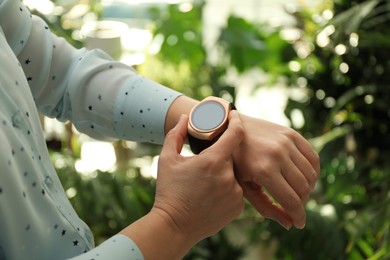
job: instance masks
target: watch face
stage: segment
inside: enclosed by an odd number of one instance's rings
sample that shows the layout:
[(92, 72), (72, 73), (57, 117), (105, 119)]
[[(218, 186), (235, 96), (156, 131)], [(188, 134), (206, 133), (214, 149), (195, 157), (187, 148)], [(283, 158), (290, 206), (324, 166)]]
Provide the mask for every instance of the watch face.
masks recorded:
[(214, 129), (220, 125), (224, 121), (226, 114), (225, 110), (222, 104), (218, 102), (214, 101), (207, 101), (209, 102), (204, 102), (197, 106), (192, 113), (191, 119), (192, 123), (198, 130), (205, 131), (209, 131)]

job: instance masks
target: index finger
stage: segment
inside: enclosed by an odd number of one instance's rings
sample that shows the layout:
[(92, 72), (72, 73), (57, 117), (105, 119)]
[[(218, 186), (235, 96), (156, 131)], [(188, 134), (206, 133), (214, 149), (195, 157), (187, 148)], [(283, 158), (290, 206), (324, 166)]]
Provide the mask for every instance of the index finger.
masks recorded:
[(215, 152), (220, 154), (223, 156), (230, 156), (233, 152), (241, 143), (244, 137), (244, 129), (241, 122), (238, 112), (233, 109), (229, 114), (229, 122), (228, 127), (218, 140), (211, 146), (207, 150)]

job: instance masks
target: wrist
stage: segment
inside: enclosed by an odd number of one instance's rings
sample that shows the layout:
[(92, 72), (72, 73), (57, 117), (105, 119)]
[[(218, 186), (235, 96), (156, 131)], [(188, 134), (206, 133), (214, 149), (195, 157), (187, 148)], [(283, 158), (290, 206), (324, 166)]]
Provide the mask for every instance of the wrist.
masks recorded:
[(165, 123), (165, 134), (169, 132), (171, 129), (175, 127), (178, 122), (181, 115), (184, 114), (189, 115), (193, 107), (199, 103), (200, 102), (196, 100), (183, 95), (178, 97), (177, 97), (172, 103), (167, 113)]
[(127, 236), (135, 242), (143, 254), (145, 259), (160, 259), (165, 260), (178, 259), (182, 259), (185, 255), (196, 242), (195, 242), (177, 226), (173, 219), (171, 219), (169, 215), (162, 210), (153, 208), (149, 213), (120, 232), (122, 234)]
[(154, 207), (149, 214), (153, 215), (157, 219), (158, 219), (161, 224), (170, 234), (169, 238), (171, 243), (175, 245), (175, 251), (177, 251), (177, 248), (187, 251), (196, 244), (200, 239), (193, 238), (193, 233), (188, 231), (186, 228), (188, 226), (181, 226), (165, 211), (159, 208)]

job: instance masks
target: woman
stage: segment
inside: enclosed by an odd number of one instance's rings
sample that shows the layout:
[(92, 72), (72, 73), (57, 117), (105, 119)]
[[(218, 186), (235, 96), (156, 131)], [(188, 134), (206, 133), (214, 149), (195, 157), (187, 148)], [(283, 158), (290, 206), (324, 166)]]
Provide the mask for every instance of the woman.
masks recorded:
[[(298, 228), (303, 228), (306, 220), (304, 205), (319, 175), (319, 158), (307, 141), (293, 130), (272, 123), (231, 112), (229, 127), (218, 141), (199, 155), (185, 158), (179, 154), (187, 133), (188, 112), (199, 102), (140, 76), (134, 70), (112, 59), (99, 50), (76, 49), (50, 32), (48, 26), (39, 18), (34, 16), (17, 0), (0, 0), (0, 159), (0, 259), (61, 259), (74, 257), (78, 259), (179, 259), (198, 241), (216, 232), (241, 212), (243, 195), (264, 216), (275, 220), (288, 229), (293, 225)], [(159, 163), (155, 203), (150, 213), (95, 248), (90, 230), (78, 216), (68, 201), (50, 160), (38, 117), (38, 111), (62, 121), (71, 120), (78, 130), (98, 139), (127, 139), (141, 142), (164, 143)], [(273, 204), (271, 198), (262, 191), (263, 185), (280, 205)]]

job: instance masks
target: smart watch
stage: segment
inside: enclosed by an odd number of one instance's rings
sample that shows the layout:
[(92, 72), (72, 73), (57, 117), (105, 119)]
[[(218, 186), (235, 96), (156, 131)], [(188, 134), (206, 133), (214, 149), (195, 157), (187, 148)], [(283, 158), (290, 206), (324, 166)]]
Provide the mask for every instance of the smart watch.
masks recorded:
[(189, 144), (191, 149), (194, 154), (198, 154), (205, 149), (214, 143), (222, 134), (226, 129), (228, 125), (228, 116), (230, 111), (235, 108), (233, 104), (221, 98), (215, 97), (207, 97), (194, 107), (191, 111), (189, 116), (188, 131), (188, 136)]

